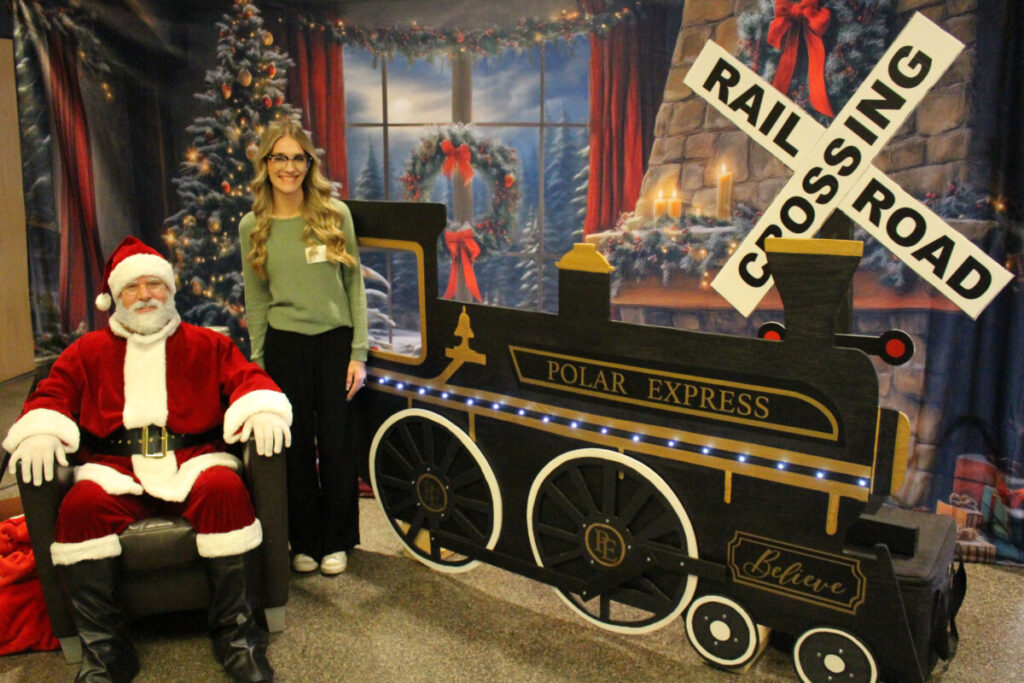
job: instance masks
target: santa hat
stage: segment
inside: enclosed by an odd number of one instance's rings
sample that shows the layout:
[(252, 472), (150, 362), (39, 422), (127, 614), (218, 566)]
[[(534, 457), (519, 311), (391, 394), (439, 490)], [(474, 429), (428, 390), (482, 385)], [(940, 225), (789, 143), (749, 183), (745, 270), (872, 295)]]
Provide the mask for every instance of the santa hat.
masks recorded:
[(96, 297), (95, 304), (99, 310), (106, 311), (110, 309), (114, 298), (118, 297), (125, 286), (140, 277), (151, 276), (160, 279), (166, 286), (172, 296), (176, 291), (172, 266), (161, 254), (134, 237), (128, 235), (117, 247), (106, 262), (103, 278), (104, 290)]

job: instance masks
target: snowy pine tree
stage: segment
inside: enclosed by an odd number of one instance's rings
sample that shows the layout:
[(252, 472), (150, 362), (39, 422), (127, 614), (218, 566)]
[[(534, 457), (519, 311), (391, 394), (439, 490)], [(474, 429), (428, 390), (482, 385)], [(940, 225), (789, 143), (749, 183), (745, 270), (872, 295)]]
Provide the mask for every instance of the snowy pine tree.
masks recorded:
[(238, 221), (250, 210), (252, 201), (248, 186), (252, 176), (251, 158), (257, 153), (259, 138), (266, 123), (284, 118), (299, 119), (299, 111), (284, 101), (285, 73), (292, 60), (273, 46), (273, 35), (265, 29), (258, 9), (246, 0), (236, 0), (231, 11), (220, 22), (215, 64), (205, 75), (206, 88), (194, 97), (211, 107), (212, 113), (198, 117), (186, 130), (194, 136), (176, 177), (172, 180), (183, 208), (165, 220), (164, 241), (168, 246), (177, 281), (176, 302), (183, 319), (196, 324), (228, 327), (234, 340), (247, 351), (248, 337), (244, 330), (244, 294), (238, 238)]
[(586, 218), (589, 181), (589, 145), (583, 145), (579, 151), (579, 170), (573, 178), (574, 189), (571, 203), (574, 208), (574, 215), (576, 223), (579, 227), (578, 232), (573, 234), (573, 241), (583, 241), (582, 228)]
[(46, 93), (38, 56), (31, 46), (23, 22), (15, 22), (15, 56), (24, 202), (27, 233), (32, 322), (37, 356), (52, 356), (62, 351), (69, 341), (62, 333), (59, 294), (59, 264), (53, 255), (60, 253), (60, 236), (57, 224), (57, 212), (54, 193), (51, 160), (53, 154), (49, 112), (45, 102)]
[(384, 180), (381, 173), (380, 164), (377, 158), (375, 147), (371, 144), (367, 144), (367, 158), (364, 166), (358, 175), (354, 189), (353, 198), (369, 200), (381, 200), (385, 199), (384, 190)]
[[(551, 128), (552, 132), (546, 155), (545, 182), (544, 252), (558, 258), (572, 247), (573, 233), (582, 227), (573, 204), (580, 163), (579, 146), (575, 139), (574, 130), (563, 125)], [(563, 110), (560, 123), (565, 123), (565, 115)]]
[(541, 247), (540, 231), (536, 216), (530, 215), (524, 220), (520, 245), (521, 257), (518, 268), (519, 292), (519, 302), (518, 307), (530, 310), (541, 310), (552, 312), (557, 310), (558, 293), (557, 286), (557, 270), (554, 266), (553, 259), (545, 259)]

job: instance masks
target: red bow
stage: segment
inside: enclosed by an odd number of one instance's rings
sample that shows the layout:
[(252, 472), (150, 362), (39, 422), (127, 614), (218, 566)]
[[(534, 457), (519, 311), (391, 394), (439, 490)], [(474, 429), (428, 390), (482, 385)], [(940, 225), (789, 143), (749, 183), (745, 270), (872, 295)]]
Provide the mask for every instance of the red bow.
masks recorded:
[(830, 21), (830, 10), (819, 7), (819, 0), (801, 0), (794, 2), (787, 0), (775, 0), (775, 17), (769, 26), (767, 42), (782, 52), (773, 83), (776, 88), (785, 94), (788, 90), (797, 61), (799, 38), (802, 31), (808, 54), (808, 84), (811, 103), (816, 110), (830, 117), (834, 116), (828, 97), (824, 78), (825, 52), (822, 37)]
[(1001, 480), (997, 485), (997, 491), (1000, 497), (1006, 506), (1011, 509), (1019, 509), (1024, 507), (1024, 488), (1016, 489), (1011, 489), (1005, 485)]
[(463, 179), (464, 184), (468, 185), (471, 183), (474, 173), (470, 162), (471, 158), (471, 151), (468, 145), (464, 143), (456, 148), (450, 140), (446, 139), (439, 144), (446, 157), (443, 163), (442, 172), (445, 176), (451, 177), (454, 170), (457, 168)]
[(472, 229), (466, 228), (458, 231), (445, 231), (444, 236), (452, 261), (448, 286), (442, 298), (453, 298), (456, 293), (459, 269), (462, 271), (469, 292), (477, 301), (482, 302), (472, 262), (480, 254), (481, 250), (474, 238)]

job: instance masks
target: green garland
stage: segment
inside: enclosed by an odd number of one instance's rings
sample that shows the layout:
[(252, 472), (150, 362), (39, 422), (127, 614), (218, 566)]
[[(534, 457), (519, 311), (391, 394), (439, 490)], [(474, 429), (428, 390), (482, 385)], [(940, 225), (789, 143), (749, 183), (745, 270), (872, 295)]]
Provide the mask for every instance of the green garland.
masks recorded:
[[(729, 222), (688, 214), (678, 219), (663, 216), (630, 229), (630, 223), (636, 219), (630, 214), (623, 214), (616, 228), (601, 240), (599, 248), (615, 269), (612, 278), (612, 295), (617, 296), (624, 284), (658, 275), (666, 287), (673, 275), (678, 274), (699, 279), (702, 285), (709, 282), (759, 220), (761, 212), (742, 202), (735, 205)], [(945, 219), (999, 220), (1006, 212), (1005, 206), (979, 190), (950, 183), (943, 193), (928, 192), (923, 203)], [(918, 285), (920, 278), (908, 264), (899, 259), (861, 227), (855, 226), (853, 238), (864, 242), (864, 252), (859, 268), (874, 275), (881, 284), (899, 294), (908, 292)], [(1006, 266), (1019, 276), (1024, 258), (1015, 246)]]
[(633, 230), (623, 229), (631, 214), (623, 214), (616, 230), (600, 243), (599, 249), (614, 268), (611, 287), (613, 297), (618, 295), (623, 285), (628, 282), (637, 282), (652, 276), (660, 277), (663, 286), (667, 286), (674, 273), (697, 278), (705, 286), (715, 271), (720, 269), (758, 219), (755, 211), (747, 205), (736, 204), (732, 222), (720, 221), (710, 217), (693, 214), (686, 214), (677, 219), (662, 216)]
[(420, 146), (413, 150), (405, 165), (405, 173), (401, 179), (404, 189), (404, 199), (411, 201), (424, 201), (424, 188), (441, 170), (446, 158), (441, 144), (448, 140), (456, 149), (464, 144), (470, 149), (470, 164), (474, 170), (485, 178), (491, 187), (492, 204), (488, 214), (476, 224), (477, 240), (483, 250), (490, 250), (509, 242), (509, 234), (514, 228), (519, 197), (518, 162), (516, 151), (493, 138), (480, 139), (471, 125), (451, 124), (430, 130), (421, 140)]
[(524, 18), (511, 27), (499, 29), (492, 28), (463, 31), (459, 29), (434, 30), (422, 27), (413, 21), (409, 27), (380, 27), (366, 28), (348, 24), (340, 19), (330, 22), (318, 21), (300, 13), (298, 20), (303, 27), (328, 33), (337, 42), (356, 45), (379, 57), (390, 59), (399, 53), (411, 61), (446, 53), (450, 54), (460, 52), (482, 55), (497, 55), (508, 49), (523, 49), (557, 40), (569, 40), (578, 35), (589, 33), (605, 35), (614, 27), (642, 16), (648, 4), (681, 4), (679, 0), (610, 0), (602, 11), (593, 14), (584, 11), (568, 12), (564, 11), (555, 19)]

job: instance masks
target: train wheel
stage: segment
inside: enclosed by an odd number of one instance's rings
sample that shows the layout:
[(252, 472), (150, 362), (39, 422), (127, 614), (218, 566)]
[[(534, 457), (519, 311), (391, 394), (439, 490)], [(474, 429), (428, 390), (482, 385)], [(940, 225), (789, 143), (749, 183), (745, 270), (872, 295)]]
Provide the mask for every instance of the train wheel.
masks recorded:
[(430, 532), (439, 530), (459, 536), (462, 540), (482, 548), (493, 549), (500, 534), (502, 518), (501, 496), (494, 473), (479, 448), (465, 432), (449, 420), (433, 412), (421, 409), (406, 409), (393, 415), (380, 426), (372, 442), (370, 453), (371, 482), (379, 504), (407, 551), (419, 561), (440, 571), (453, 572), (467, 571), (478, 564), (476, 560), (430, 544)]
[(617, 632), (636, 633), (655, 630), (677, 618), (687, 606), (696, 588), (696, 577), (680, 569), (680, 557), (698, 557), (694, 530), (679, 499), (657, 473), (638, 461), (617, 452), (596, 448), (586, 448), (564, 453), (547, 464), (533, 480), (527, 504), (528, 533), (536, 563), (584, 583), (593, 582), (594, 594), (579, 594), (556, 588), (561, 598), (583, 618), (603, 628)]
[(848, 681), (852, 683), (876, 683), (878, 676), (877, 665), (874, 657), (864, 643), (854, 636), (842, 630), (825, 627), (817, 627), (804, 632), (794, 644), (793, 657), (796, 672), (803, 683), (826, 683), (830, 681)]
[(756, 625), (750, 615), (741, 605), (726, 597), (718, 595), (704, 595), (692, 602), (685, 617), (686, 631), (691, 644), (701, 657), (714, 666), (725, 669), (742, 669), (752, 662), (762, 651), (770, 631), (767, 627)]

